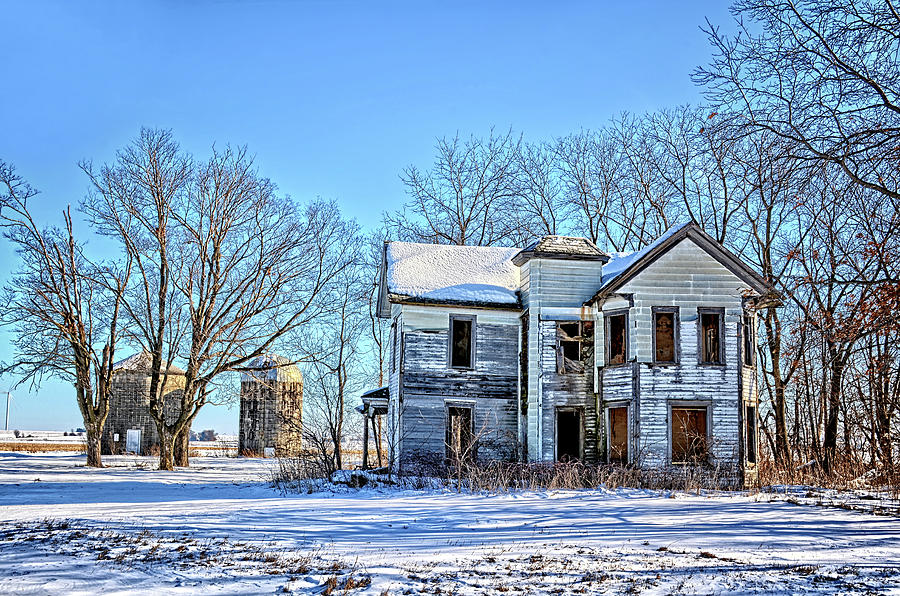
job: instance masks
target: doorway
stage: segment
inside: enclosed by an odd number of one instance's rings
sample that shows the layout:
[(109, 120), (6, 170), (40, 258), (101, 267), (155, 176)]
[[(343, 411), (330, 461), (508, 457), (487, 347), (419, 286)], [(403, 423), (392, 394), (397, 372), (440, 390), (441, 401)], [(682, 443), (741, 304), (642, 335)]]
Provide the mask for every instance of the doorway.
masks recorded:
[(557, 408), (556, 413), (556, 459), (561, 462), (579, 460), (582, 456), (582, 414), (579, 409), (571, 408)]
[(615, 463), (624, 464), (628, 463), (628, 406), (621, 406), (608, 408), (609, 448), (609, 463)]

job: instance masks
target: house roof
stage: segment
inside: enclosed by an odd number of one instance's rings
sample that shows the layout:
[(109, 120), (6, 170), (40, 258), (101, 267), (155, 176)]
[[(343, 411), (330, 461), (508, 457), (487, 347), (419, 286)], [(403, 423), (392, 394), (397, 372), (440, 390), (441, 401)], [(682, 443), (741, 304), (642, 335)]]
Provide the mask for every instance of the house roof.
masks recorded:
[(671, 248), (687, 237), (691, 239), (721, 264), (747, 284), (760, 295), (776, 296), (777, 294), (769, 283), (745, 263), (705, 232), (696, 223), (690, 222), (670, 228), (643, 249), (630, 253), (614, 253), (608, 263), (604, 265), (600, 290), (584, 304), (590, 304), (611, 294), (624, 285)]
[[(150, 353), (146, 351), (142, 351), (134, 354), (113, 364), (113, 371), (118, 372), (133, 372), (150, 373), (152, 362), (152, 357)], [(171, 364), (165, 372), (175, 375), (184, 375), (185, 371)]]
[(246, 369), (241, 376), (241, 381), (253, 381), (251, 380), (282, 382), (303, 382), (303, 375), (297, 366), (290, 360), (281, 356), (273, 354), (264, 354), (254, 358), (246, 365)]
[(396, 302), (419, 302), (519, 308), (519, 269), (511, 260), (521, 249), (513, 248), (443, 245), (400, 242), (388, 242), (385, 246), (382, 287), (386, 287), (389, 299)]
[(585, 238), (554, 235), (545, 236), (534, 242), (514, 256), (512, 260), (515, 265), (520, 266), (532, 258), (545, 258), (568, 259), (599, 261), (605, 262), (609, 260), (610, 255), (600, 249), (592, 242)]

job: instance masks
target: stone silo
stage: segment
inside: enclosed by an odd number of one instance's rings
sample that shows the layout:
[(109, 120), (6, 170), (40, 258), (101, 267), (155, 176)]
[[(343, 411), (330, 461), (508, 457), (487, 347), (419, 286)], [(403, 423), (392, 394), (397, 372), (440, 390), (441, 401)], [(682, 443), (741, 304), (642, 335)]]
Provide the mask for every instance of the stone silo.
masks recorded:
[[(114, 454), (130, 452), (146, 455), (157, 453), (159, 443), (156, 425), (150, 414), (150, 387), (151, 355), (146, 352), (141, 352), (114, 364), (110, 397), (110, 411), (103, 431), (102, 446), (103, 454)], [(180, 408), (181, 395), (184, 385), (184, 371), (172, 365), (167, 371), (163, 393), (165, 399), (167, 416), (166, 420), (170, 423), (177, 419)]]
[(242, 374), (240, 408), (239, 454), (284, 457), (299, 455), (301, 449), (303, 380), (301, 371), (287, 359), (276, 355), (265, 355), (253, 359), (248, 365), (249, 371)]

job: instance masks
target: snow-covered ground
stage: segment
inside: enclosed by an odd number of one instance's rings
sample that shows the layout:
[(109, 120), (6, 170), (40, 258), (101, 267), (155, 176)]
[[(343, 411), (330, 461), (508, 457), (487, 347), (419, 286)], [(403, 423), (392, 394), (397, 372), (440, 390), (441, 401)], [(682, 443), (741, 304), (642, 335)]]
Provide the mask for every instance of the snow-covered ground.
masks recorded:
[(385, 490), (283, 495), (268, 487), (272, 460), (195, 457), (191, 470), (155, 472), (152, 458), (109, 457), (107, 470), (85, 469), (83, 455), (0, 453), (0, 593), (216, 593), (239, 594), (282, 593), (491, 593), (900, 593), (900, 518), (766, 500), (751, 495), (704, 496), (636, 491), (559, 491), (485, 495)]

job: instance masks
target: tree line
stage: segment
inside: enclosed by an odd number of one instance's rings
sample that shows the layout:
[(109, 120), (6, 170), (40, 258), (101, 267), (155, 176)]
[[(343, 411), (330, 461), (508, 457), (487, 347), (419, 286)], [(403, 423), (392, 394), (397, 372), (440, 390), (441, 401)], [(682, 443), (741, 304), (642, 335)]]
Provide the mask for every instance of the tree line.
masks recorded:
[(676, 223), (692, 220), (758, 270), (780, 295), (781, 303), (760, 312), (760, 381), (765, 405), (762, 428), (768, 450), (782, 467), (813, 460), (829, 474), (840, 463), (848, 468), (879, 467), (894, 471), (900, 442), (900, 339), (897, 314), (900, 303), (900, 209), (900, 74), (896, 57), (900, 48), (900, 14), (892, 2), (749, 0), (733, 4), (736, 32), (727, 36), (709, 22), (705, 27), (713, 52), (710, 64), (693, 73), (707, 98), (703, 106), (682, 106), (642, 115), (622, 114), (604, 126), (534, 143), (513, 132), (492, 130), (485, 136), (439, 138), (434, 163), (427, 172), (411, 165), (400, 175), (410, 198), (402, 210), (385, 215), (385, 229), (392, 238), (438, 243), (522, 246), (546, 233), (584, 236), (610, 251), (635, 251)]
[[(408, 199), (400, 210), (385, 213), (381, 229), (364, 231), (332, 202), (319, 200), (302, 205), (279, 194), (273, 183), (258, 173), (244, 148), (226, 148), (200, 161), (183, 152), (168, 131), (145, 130), (108, 165), (80, 164), (92, 186), (78, 209), (92, 229), (117, 247), (117, 256), (99, 260), (89, 257), (66, 209), (61, 227), (40, 226), (29, 213), (37, 193), (8, 164), (0, 163), (0, 224), (21, 255), (19, 271), (4, 289), (9, 306), (0, 318), (15, 337), (16, 361), (5, 366), (25, 380), (56, 376), (72, 380), (88, 433), (88, 464), (100, 465), (99, 436), (106, 416), (113, 361), (123, 348), (146, 350), (152, 356), (151, 409), (163, 444), (161, 468), (187, 463), (187, 433), (201, 406), (227, 394), (226, 379), (243, 370), (254, 356), (277, 350), (305, 366), (310, 423), (307, 440), (339, 469), (351, 400), (365, 384), (384, 385), (384, 324), (373, 315), (381, 241), (391, 239), (453, 244), (522, 246), (547, 233), (583, 236), (612, 252), (637, 250), (674, 224), (692, 220), (763, 274), (782, 301), (760, 312), (759, 362), (764, 444), (783, 468), (814, 459), (827, 473), (841, 466), (896, 469), (900, 416), (900, 251), (898, 245), (900, 218), (900, 74), (896, 58), (900, 49), (900, 15), (892, 2), (743, 0), (733, 4), (736, 32), (727, 35), (710, 22), (705, 25), (713, 55), (693, 76), (706, 95), (705, 105), (674, 107), (647, 114), (622, 114), (601, 127), (534, 142), (510, 130), (438, 139), (431, 168), (406, 167), (400, 174)], [(176, 418), (167, 417), (164, 395), (168, 365), (177, 362), (185, 368), (185, 387)]]

